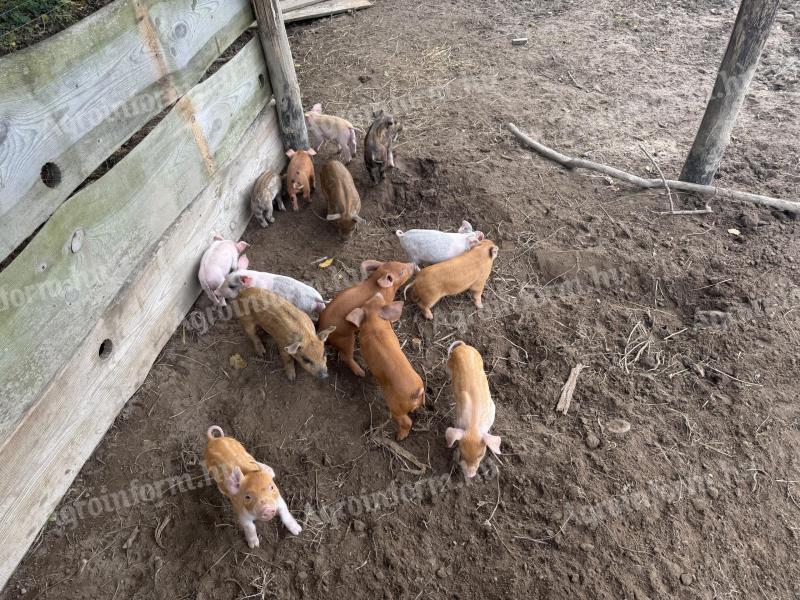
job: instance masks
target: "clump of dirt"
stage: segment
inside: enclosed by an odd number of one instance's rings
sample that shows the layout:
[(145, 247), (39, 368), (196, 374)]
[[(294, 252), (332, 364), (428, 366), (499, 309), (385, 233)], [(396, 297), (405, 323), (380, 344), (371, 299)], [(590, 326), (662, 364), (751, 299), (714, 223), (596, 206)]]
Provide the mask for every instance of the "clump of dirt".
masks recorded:
[[(668, 202), (660, 192), (642, 192), (588, 173), (570, 173), (522, 149), (502, 126), (510, 120), (552, 147), (645, 174), (653, 168), (638, 143), (646, 145), (667, 175), (677, 174), (693, 139), (735, 16), (733, 0), (673, 3), (461, 0), (421, 3), (379, 1), (367, 11), (289, 28), (303, 98), (366, 129), (374, 107), (393, 112), (404, 126), (397, 148), (397, 167), (381, 185), (373, 186), (359, 157), (350, 164), (369, 224), (344, 244), (323, 217), (322, 199), (298, 213), (281, 213), (267, 230), (253, 224), (245, 234), (253, 267), (310, 281), (328, 296), (358, 274), (360, 260), (402, 257), (393, 231), (415, 227), (455, 228), (466, 218), (501, 247), (480, 312), (466, 295), (443, 300), (430, 323), (410, 304), (396, 330), (406, 353), (425, 381), (428, 403), (403, 446), (424, 468), (369, 440), (388, 417), (380, 392), (372, 379), (360, 380), (331, 360), (331, 379), (323, 384), (301, 374), (293, 385), (286, 381), (273, 343), (264, 359), (256, 357), (237, 323), (220, 314), (178, 330), (75, 482), (0, 598), (222, 598), (313, 597), (456, 598), (637, 598), (796, 597), (800, 592), (797, 556), (800, 527), (800, 411), (797, 406), (799, 223), (787, 214), (714, 199), (712, 215), (683, 217), (661, 215)], [(786, 1), (719, 174), (719, 185), (796, 199), (800, 180), (796, 84), (799, 14)], [(227, 503), (204, 479), (199, 462), (207, 426), (217, 423), (274, 468), (285, 498), (306, 529), (293, 538), (275, 521), (259, 527), (261, 548), (249, 551)], [(503, 437), (503, 456), (489, 459), (479, 480), (465, 484), (443, 439), (452, 418), (452, 396), (444, 366), (448, 344), (459, 337), (482, 351), (498, 411), (494, 432)], [(161, 482), (163, 492), (70, 520), (70, 506)], [(563, 384), (577, 362), (584, 364), (567, 416), (553, 411)], [(248, 364), (243, 370), (230, 367), (236, 353)], [(510, 39), (527, 34), (528, 46), (512, 46)], [(332, 267), (318, 267), (323, 257), (335, 258)]]

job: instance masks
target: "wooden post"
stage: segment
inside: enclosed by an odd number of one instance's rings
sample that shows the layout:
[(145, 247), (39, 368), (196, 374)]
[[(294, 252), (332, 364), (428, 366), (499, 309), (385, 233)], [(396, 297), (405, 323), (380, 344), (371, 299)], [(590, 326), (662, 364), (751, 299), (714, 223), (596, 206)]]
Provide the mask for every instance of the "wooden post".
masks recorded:
[(743, 103), (780, 4), (780, 0), (742, 0), (728, 46), (720, 67), (714, 88), (701, 124), (680, 176), (680, 180), (705, 185), (711, 184), (721, 162), (739, 111)]
[(257, 21), (260, 40), (267, 66), (271, 85), (275, 97), (279, 123), (283, 136), (284, 149), (308, 149), (308, 138), (299, 86), (297, 80), (292, 55), (285, 28), (281, 8), (278, 0), (251, 0)]

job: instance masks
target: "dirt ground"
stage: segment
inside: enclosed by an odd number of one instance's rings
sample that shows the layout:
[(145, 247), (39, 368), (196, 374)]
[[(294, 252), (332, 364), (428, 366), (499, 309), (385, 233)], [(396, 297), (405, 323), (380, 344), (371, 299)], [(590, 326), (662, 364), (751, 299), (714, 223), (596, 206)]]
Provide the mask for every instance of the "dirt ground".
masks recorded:
[[(273, 227), (247, 229), (251, 265), (313, 282), (329, 295), (368, 258), (401, 258), (394, 230), (416, 227), (456, 228), (465, 217), (501, 247), (481, 312), (465, 296), (444, 300), (431, 324), (410, 304), (396, 330), (413, 365), (425, 379), (429, 403), (402, 446), (427, 467), (424, 474), (369, 439), (388, 416), (379, 389), (330, 360), (332, 378), (321, 384), (303, 372), (289, 385), (273, 345), (266, 361), (256, 357), (235, 320), (218, 320), (206, 331), (181, 327), (73, 484), (57, 515), (74, 503), (187, 473), (201, 483), (205, 428), (217, 423), (275, 469), (282, 491), (305, 531), (295, 539), (276, 521), (260, 525), (261, 548), (249, 551), (228, 505), (214, 487), (203, 486), (69, 522), (56, 518), (46, 527), (0, 598), (116, 599), (357, 598), (795, 598), (800, 596), (800, 421), (797, 348), (800, 341), (800, 222), (783, 213), (714, 199), (710, 216), (666, 216), (664, 193), (644, 193), (586, 172), (570, 173), (520, 148), (503, 126), (509, 120), (555, 149), (655, 176), (639, 144), (648, 148), (667, 175), (677, 176), (699, 123), (736, 11), (735, 1), (452, 1), (427, 3), (379, 0), (369, 10), (289, 28), (303, 98), (366, 129), (372, 108), (389, 108), (402, 123), (397, 169), (383, 185), (371, 186), (360, 156), (350, 166), (362, 196), (367, 226), (345, 244), (322, 219), (322, 199), (297, 214), (280, 212)], [(718, 185), (792, 199), (800, 197), (800, 9), (786, 1), (778, 19), (719, 176)], [(494, 431), (504, 439), (500, 461), (488, 457), (485, 476), (466, 486), (443, 440), (452, 419), (452, 396), (444, 366), (447, 344), (458, 337), (476, 346), (484, 357), (498, 413)], [(553, 412), (562, 386), (576, 363), (585, 364), (568, 415)], [(419, 483), (405, 499), (392, 499), (390, 489)], [(241, 371), (229, 365), (236, 352), (248, 363)], [(614, 433), (616, 418), (631, 424), (628, 433)], [(527, 47), (510, 45), (519, 34), (530, 37)], [(317, 265), (323, 256), (336, 259), (326, 270)], [(390, 499), (367, 504), (376, 491)], [(699, 206), (696, 200), (681, 198), (681, 207)]]

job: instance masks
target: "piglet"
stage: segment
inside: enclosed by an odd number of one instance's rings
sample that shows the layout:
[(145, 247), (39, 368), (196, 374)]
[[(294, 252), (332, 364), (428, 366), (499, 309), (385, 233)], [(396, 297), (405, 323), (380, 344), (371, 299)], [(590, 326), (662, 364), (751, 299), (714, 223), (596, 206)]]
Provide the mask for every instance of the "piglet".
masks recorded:
[(237, 242), (226, 240), (216, 234), (212, 243), (202, 256), (198, 277), (201, 287), (215, 305), (226, 306), (225, 298), (217, 291), (224, 283), (226, 276), (232, 271), (238, 269), (247, 269), (249, 262), (246, 256), (242, 254), (250, 245), (243, 241)]
[(327, 202), (327, 220), (335, 222), (341, 236), (346, 239), (351, 236), (358, 223), (366, 222), (359, 214), (361, 207), (360, 197), (353, 180), (352, 176), (346, 167), (339, 161), (333, 160), (325, 164), (320, 173), (321, 188)]
[(255, 460), (235, 438), (225, 436), (222, 429), (216, 425), (210, 427), (207, 432), (207, 445), (204, 455), (204, 465), (215, 481), (220, 492), (231, 500), (232, 506), (243, 529), (248, 546), (254, 548), (260, 546), (255, 524), (257, 520), (268, 521), (278, 514), (282, 522), (292, 535), (297, 535), (303, 530), (291, 514), (274, 481), (275, 474), (272, 468)]
[(344, 163), (349, 163), (356, 153), (356, 134), (353, 126), (349, 121), (335, 116), (322, 114), (322, 105), (318, 103), (313, 105), (312, 109), (304, 114), (310, 143), (318, 151), (325, 141), (331, 141), (337, 145)]
[(228, 299), (235, 299), (243, 288), (259, 288), (271, 291), (283, 297), (305, 313), (314, 318), (326, 307), (321, 295), (312, 287), (288, 276), (279, 275), (249, 270), (237, 270), (228, 275), (219, 291), (222, 296)]
[(402, 350), (398, 339), (391, 324), (400, 318), (403, 305), (402, 301), (387, 303), (379, 291), (361, 307), (353, 310), (347, 315), (346, 320), (359, 330), (361, 352), (371, 372), (382, 387), (384, 398), (390, 413), (398, 427), (396, 437), (399, 442), (408, 436), (412, 426), (412, 421), (409, 414), (424, 405), (425, 389), (422, 379), (413, 368)]
[(472, 293), (476, 308), (482, 308), (482, 293), (499, 249), (491, 240), (484, 240), (464, 254), (437, 264), (422, 269), (408, 289), (413, 287), (412, 294), (416, 299), (425, 317), (429, 319), (434, 318), (431, 310), (442, 297), (458, 294), (468, 290)]
[(234, 311), (245, 332), (253, 344), (255, 351), (261, 357), (266, 351), (257, 333), (259, 326), (273, 337), (277, 345), (287, 378), (292, 382), (296, 379), (295, 362), (318, 379), (326, 379), (328, 375), (324, 346), (326, 340), (335, 327), (331, 326), (317, 333), (309, 316), (282, 297), (264, 289), (254, 287), (242, 289), (234, 302)]
[(501, 454), (500, 450), (501, 438), (489, 433), (495, 418), (495, 405), (492, 399), (481, 355), (475, 348), (466, 344), (462, 341), (455, 341), (449, 347), (447, 369), (451, 377), (455, 404), (455, 419), (456, 427), (447, 427), (445, 434), (448, 448), (453, 446), (457, 440), (459, 444), (459, 463), (466, 477), (470, 478), (474, 477), (488, 447), (496, 454)]
[(365, 374), (354, 358), (356, 327), (345, 319), (354, 309), (361, 307), (379, 291), (387, 302), (392, 302), (398, 289), (418, 270), (413, 264), (396, 262), (383, 262), (372, 260), (362, 261), (361, 270), (364, 280), (353, 286), (344, 290), (335, 296), (319, 316), (318, 329), (335, 328), (328, 338), (327, 342), (338, 350), (339, 358), (360, 378)]
[(292, 207), (293, 211), (298, 211), (297, 195), (301, 194), (306, 201), (311, 202), (311, 194), (314, 190), (315, 184), (314, 166), (311, 157), (317, 153), (312, 147), (308, 149), (295, 151), (291, 149), (286, 151), (286, 155), (291, 158), (287, 170), (287, 184), (288, 194), (292, 202)]
[(397, 133), (395, 127), (396, 123), (393, 115), (384, 114), (383, 109), (373, 114), (374, 120), (367, 131), (364, 142), (364, 161), (373, 182), (377, 184), (384, 179), (386, 168), (394, 168), (393, 148)]
[(273, 171), (267, 170), (259, 176), (254, 185), (251, 197), (251, 208), (253, 216), (257, 219), (261, 226), (265, 228), (271, 223), (275, 221), (273, 214), (274, 202), (277, 200), (280, 211), (286, 210), (279, 195), (281, 186), (280, 177)]
[(415, 229), (405, 231), (397, 230), (396, 234), (401, 245), (412, 262), (416, 264), (426, 263), (434, 264), (457, 257), (477, 245), (486, 238), (481, 231), (474, 231), (469, 221), (463, 221), (460, 229), (456, 233), (442, 232), (437, 230)]

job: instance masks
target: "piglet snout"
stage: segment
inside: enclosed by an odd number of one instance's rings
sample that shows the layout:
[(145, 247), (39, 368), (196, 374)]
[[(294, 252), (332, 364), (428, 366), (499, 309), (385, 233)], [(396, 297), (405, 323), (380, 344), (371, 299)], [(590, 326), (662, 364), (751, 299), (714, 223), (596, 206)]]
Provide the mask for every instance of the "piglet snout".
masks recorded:
[(275, 515), (277, 511), (275, 506), (271, 505), (266, 505), (261, 507), (259, 515), (261, 519), (267, 521), (272, 519)]
[(325, 370), (320, 372), (316, 374), (316, 378), (320, 380), (325, 380), (329, 377), (327, 369)]

